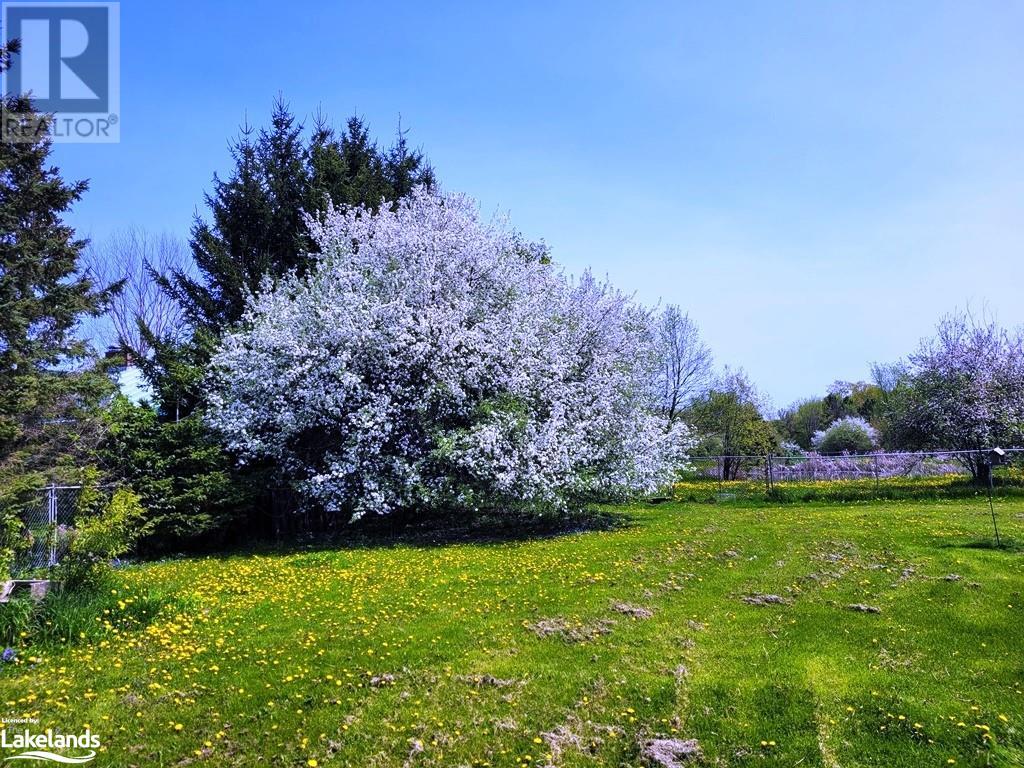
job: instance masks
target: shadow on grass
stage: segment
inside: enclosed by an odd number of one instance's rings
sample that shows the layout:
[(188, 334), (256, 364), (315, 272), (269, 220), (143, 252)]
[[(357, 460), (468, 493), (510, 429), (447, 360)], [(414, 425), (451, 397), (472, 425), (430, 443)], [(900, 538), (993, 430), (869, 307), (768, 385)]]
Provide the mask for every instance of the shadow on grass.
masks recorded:
[(337, 532), (332, 538), (338, 544), (353, 544), (360, 546), (390, 545), (395, 543), (440, 546), (457, 543), (500, 543), (557, 537), (592, 531), (604, 531), (627, 527), (633, 523), (633, 518), (619, 511), (614, 512), (593, 508), (560, 515), (505, 514), (421, 517), (404, 520), (386, 517), (364, 518)]
[(1010, 539), (1003, 537), (998, 547), (994, 538), (986, 538), (978, 539), (957, 543), (946, 543), (941, 546), (947, 548), (989, 550), (1000, 552), (1015, 553), (1024, 553), (1024, 541), (1020, 541), (1015, 539)]
[(580, 533), (624, 529), (635, 525), (635, 517), (620, 510), (612, 511), (593, 508), (563, 515), (538, 515), (499, 514), (472, 516), (422, 516), (404, 519), (397, 516), (366, 517), (350, 523), (342, 524), (332, 530), (300, 535), (279, 540), (254, 540), (230, 545), (211, 551), (164, 554), (152, 559), (171, 559), (199, 556), (243, 556), (255, 554), (288, 554), (327, 550), (383, 548), (401, 546), (438, 547), (459, 544), (479, 544), (483, 545), (556, 538)]

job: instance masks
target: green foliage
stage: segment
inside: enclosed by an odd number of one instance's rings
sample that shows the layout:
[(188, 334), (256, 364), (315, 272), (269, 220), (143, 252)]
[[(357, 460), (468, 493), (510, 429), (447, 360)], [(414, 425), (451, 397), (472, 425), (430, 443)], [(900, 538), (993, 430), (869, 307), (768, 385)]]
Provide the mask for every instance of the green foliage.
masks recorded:
[[(99, 313), (111, 292), (99, 289), (79, 271), (79, 260), (85, 243), (63, 219), (72, 205), (79, 200), (87, 187), (86, 181), (66, 183), (50, 160), (51, 142), (45, 130), (32, 132), (33, 140), (0, 142), (0, 275), (0, 470), (13, 475), (12, 463), (36, 466), (52, 459), (52, 451), (40, 447), (55, 431), (46, 427), (56, 419), (74, 419), (84, 402), (91, 402), (95, 383), (70, 370), (69, 363), (83, 358), (86, 347), (73, 333), (82, 315)], [(18, 114), (27, 122), (46, 122), (49, 118), (36, 113), (28, 96), (5, 96), (2, 102), (6, 122)], [(19, 47), (14, 43), (0, 48), (0, 71), (6, 70)]]
[(117, 489), (103, 511), (96, 515), (78, 518), (69, 540), (69, 549), (57, 569), (56, 577), (69, 591), (90, 591), (104, 584), (110, 574), (110, 561), (128, 552), (137, 538), (141, 535), (144, 516), (144, 510), (137, 494), (127, 489)]
[(219, 446), (197, 415), (173, 422), (161, 422), (155, 410), (147, 405), (136, 406), (124, 397), (117, 397), (106, 412), (107, 435), (99, 450), (100, 458), (118, 478), (127, 483), (138, 493), (146, 510), (146, 533), (139, 546), (148, 551), (170, 551), (195, 545), (200, 537), (215, 544), (247, 514), (251, 514), (254, 501), (253, 483), (245, 483), (234, 470), (232, 460)]
[(882, 394), (880, 387), (875, 384), (860, 382), (853, 383), (841, 381), (837, 381), (831, 387), (829, 392), (822, 401), (827, 418), (829, 424), (839, 419), (849, 416), (858, 416), (870, 421), (878, 415), (880, 401)]
[(22, 473), (6, 477), (0, 489), (0, 579), (8, 578), (19, 554), (30, 544), (30, 537), (23, 523), (23, 516), (28, 505), (38, 502), (39, 488), (44, 484), (44, 478), (40, 475), (29, 473)]
[(91, 517), (101, 514), (103, 509), (109, 501), (108, 496), (101, 487), (102, 476), (99, 470), (93, 466), (83, 468), (78, 484), (82, 486), (76, 499), (75, 508), (75, 519)]
[(810, 451), (812, 447), (812, 439), (816, 432), (823, 430), (828, 426), (829, 420), (823, 399), (808, 399), (796, 403), (780, 413), (777, 423), (777, 429), (784, 438), (794, 442), (806, 451)]
[(696, 430), (699, 440), (695, 455), (723, 455), (723, 473), (727, 479), (734, 478), (746, 460), (733, 457), (746, 456), (765, 456), (778, 450), (780, 441), (773, 425), (764, 419), (758, 406), (756, 393), (741, 372), (725, 379), (691, 405), (686, 413), (687, 422)]
[(852, 416), (861, 417), (874, 425), (882, 420), (884, 394), (879, 385), (861, 382), (854, 383), (838, 381), (831, 386), (828, 394), (822, 398), (815, 398), (798, 401), (781, 412), (776, 422), (777, 428), (783, 438), (794, 442), (807, 451), (814, 449), (812, 440), (816, 432), (823, 431), (837, 420)]
[(54, 588), (40, 603), (21, 597), (0, 605), (0, 644), (16, 648), (28, 645), (47, 647), (88, 642), (101, 642), (114, 628), (119, 632), (143, 628), (153, 621), (167, 605), (173, 604), (171, 600), (151, 590), (130, 594), (118, 588), (117, 579), (107, 579), (102, 588), (85, 591)]
[(850, 417), (846, 417), (835, 422), (825, 430), (817, 446), (817, 450), (823, 454), (862, 453), (868, 453), (876, 447), (871, 427), (862, 420)]
[(0, 603), (0, 644), (7, 646), (13, 646), (22, 642), (31, 634), (36, 622), (37, 606), (35, 602), (28, 598), (17, 598), (5, 603)]

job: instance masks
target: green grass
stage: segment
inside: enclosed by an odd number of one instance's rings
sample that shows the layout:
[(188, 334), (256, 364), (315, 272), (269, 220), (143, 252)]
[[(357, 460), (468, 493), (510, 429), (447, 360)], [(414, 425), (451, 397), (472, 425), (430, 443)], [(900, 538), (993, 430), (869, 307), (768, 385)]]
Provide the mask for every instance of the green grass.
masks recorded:
[[(987, 506), (977, 501), (764, 505), (671, 503), (625, 510), (633, 522), (622, 529), (519, 542), (384, 546), (169, 561), (119, 571), (116, 602), (85, 638), (59, 638), (19, 650), (19, 662), (0, 667), (0, 695), (9, 716), (27, 714), (68, 732), (89, 724), (105, 745), (96, 766), (260, 765), (385, 766), (644, 765), (641, 744), (656, 735), (699, 739), (707, 766), (948, 766), (1024, 766), (1024, 502), (1008, 499), (997, 504), (1007, 549), (992, 549)], [(175, 598), (145, 627), (128, 600), (156, 592)], [(778, 594), (786, 604), (757, 606), (742, 601), (751, 594)], [(632, 617), (615, 609), (647, 608), (650, 618)], [(879, 608), (878, 614), (848, 610), (855, 602)]]

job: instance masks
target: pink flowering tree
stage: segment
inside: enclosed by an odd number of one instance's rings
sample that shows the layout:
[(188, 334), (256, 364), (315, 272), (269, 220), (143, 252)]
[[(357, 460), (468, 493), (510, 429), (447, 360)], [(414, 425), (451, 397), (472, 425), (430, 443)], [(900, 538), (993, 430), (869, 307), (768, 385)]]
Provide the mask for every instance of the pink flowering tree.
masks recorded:
[(651, 492), (670, 479), (688, 444), (685, 428), (661, 417), (655, 381), (659, 361), (655, 328), (650, 313), (588, 274), (572, 281), (501, 222), (482, 222), (474, 202), (459, 196), (438, 197), (421, 191), (389, 211), (330, 211), (310, 228), (323, 257), (305, 277), (290, 276), (252, 296), (240, 329), (227, 335), (214, 359), (209, 419), (241, 457), (273, 461), (309, 500), (344, 518), (431, 509), (556, 511), (591, 500)]

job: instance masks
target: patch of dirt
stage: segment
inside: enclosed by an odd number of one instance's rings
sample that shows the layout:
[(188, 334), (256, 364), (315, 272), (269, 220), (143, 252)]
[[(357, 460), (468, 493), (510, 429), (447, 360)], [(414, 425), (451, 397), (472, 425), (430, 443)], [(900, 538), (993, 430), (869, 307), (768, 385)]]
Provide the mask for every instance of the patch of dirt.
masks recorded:
[(652, 618), (653, 612), (651, 609), (626, 603), (617, 602), (612, 604), (612, 609), (616, 612), (630, 617), (636, 619), (644, 620)]
[(876, 614), (880, 614), (882, 610), (878, 607), (861, 603), (854, 603), (846, 606), (847, 610), (858, 612)]
[(616, 621), (609, 619), (599, 619), (589, 623), (571, 622), (564, 618), (556, 617), (541, 620), (526, 626), (539, 637), (544, 638), (555, 636), (571, 643), (580, 643), (594, 640), (611, 632)]
[(557, 765), (565, 751), (572, 749), (582, 753), (588, 745), (584, 738), (572, 730), (566, 725), (562, 724), (549, 732), (543, 732), (541, 736), (548, 746), (550, 753), (550, 758), (547, 765), (552, 766)]
[(584, 755), (596, 755), (598, 748), (605, 742), (601, 735), (619, 738), (624, 735), (623, 729), (617, 726), (606, 725), (583, 720), (572, 714), (567, 723), (558, 725), (552, 731), (540, 733), (549, 749), (550, 756), (547, 762), (541, 765), (541, 768), (554, 768), (559, 763), (566, 752), (572, 750)]
[(384, 674), (373, 676), (370, 681), (370, 686), (376, 688), (393, 685), (395, 681), (395, 676), (385, 672)]
[(681, 768), (699, 759), (702, 754), (698, 741), (694, 739), (655, 739), (647, 741), (643, 746), (642, 753), (644, 758), (665, 768)]
[(499, 687), (499, 688), (522, 684), (522, 681), (510, 679), (503, 679), (495, 677), (489, 674), (481, 675), (459, 675), (455, 679), (459, 681), (475, 687)]
[(942, 579), (948, 582), (956, 582), (962, 580), (962, 576), (955, 573), (951, 573), (947, 575)]
[(878, 658), (878, 662), (880, 667), (891, 671), (895, 671), (911, 669), (915, 667), (918, 658), (916, 655), (908, 656), (902, 656), (894, 653), (883, 647), (879, 649)]
[(403, 764), (403, 768), (409, 768), (414, 764), (416, 756), (424, 752), (424, 745), (422, 740), (417, 738), (410, 738), (408, 741), (410, 748), (406, 758)]
[(753, 593), (742, 598), (743, 602), (749, 605), (757, 606), (778, 605), (789, 605), (791, 601), (781, 596), (774, 594)]

